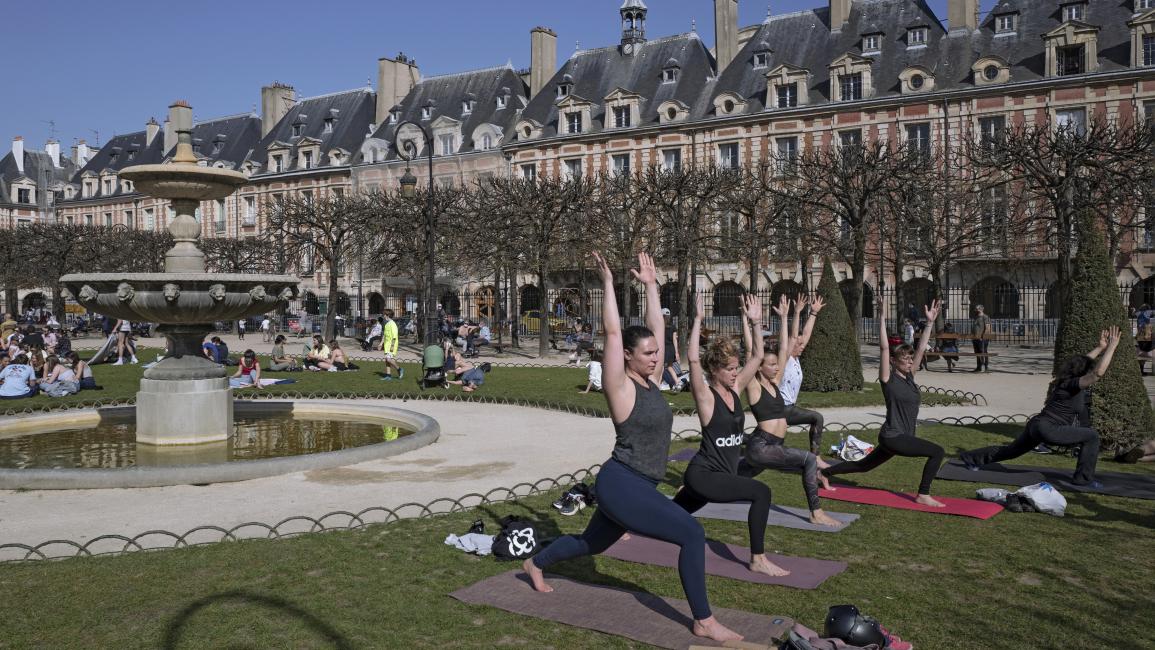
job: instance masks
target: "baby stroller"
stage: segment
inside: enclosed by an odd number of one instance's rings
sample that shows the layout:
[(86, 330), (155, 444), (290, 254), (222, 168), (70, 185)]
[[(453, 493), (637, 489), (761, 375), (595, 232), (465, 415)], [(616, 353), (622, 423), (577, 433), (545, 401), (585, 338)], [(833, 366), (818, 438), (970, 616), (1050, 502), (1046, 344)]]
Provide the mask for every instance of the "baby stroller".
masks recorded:
[(444, 389), (448, 387), (446, 372), (444, 367), (445, 361), (445, 350), (439, 345), (429, 345), (424, 348), (422, 356), (422, 375), (418, 382), (420, 389), (440, 387)]

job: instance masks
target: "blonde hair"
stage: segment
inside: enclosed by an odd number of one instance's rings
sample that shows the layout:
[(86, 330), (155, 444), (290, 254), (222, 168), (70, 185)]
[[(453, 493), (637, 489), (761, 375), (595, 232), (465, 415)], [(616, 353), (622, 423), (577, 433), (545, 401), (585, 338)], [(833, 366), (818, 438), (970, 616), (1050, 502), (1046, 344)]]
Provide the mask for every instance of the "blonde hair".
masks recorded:
[(703, 367), (707, 374), (711, 374), (715, 371), (726, 366), (731, 358), (737, 358), (739, 354), (738, 350), (730, 339), (725, 337), (717, 337), (709, 341), (701, 358)]

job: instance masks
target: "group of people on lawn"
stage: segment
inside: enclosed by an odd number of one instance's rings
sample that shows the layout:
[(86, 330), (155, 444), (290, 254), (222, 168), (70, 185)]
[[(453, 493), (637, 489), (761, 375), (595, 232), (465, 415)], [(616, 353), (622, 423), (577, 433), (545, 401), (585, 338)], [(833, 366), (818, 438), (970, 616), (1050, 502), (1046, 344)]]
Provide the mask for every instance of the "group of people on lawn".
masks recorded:
[(77, 393), (83, 388), (96, 388), (90, 367), (72, 349), (67, 333), (60, 330), (59, 323), (48, 313), (46, 323), (21, 326), (7, 312), (0, 321), (0, 340), (3, 344), (0, 354), (0, 399), (20, 399), (34, 396), (41, 393), (55, 397), (61, 397)]

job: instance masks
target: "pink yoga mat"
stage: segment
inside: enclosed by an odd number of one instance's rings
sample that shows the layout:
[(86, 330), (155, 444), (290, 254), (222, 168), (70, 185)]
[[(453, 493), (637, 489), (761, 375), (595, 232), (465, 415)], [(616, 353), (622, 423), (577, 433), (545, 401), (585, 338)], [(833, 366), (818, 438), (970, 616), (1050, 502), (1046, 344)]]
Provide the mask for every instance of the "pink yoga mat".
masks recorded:
[[(844, 571), (847, 567), (847, 563), (772, 554), (766, 554), (769, 560), (779, 566), (790, 571), (789, 575), (776, 577), (750, 571), (748, 567), (751, 549), (707, 539), (705, 573), (754, 583), (779, 585), (804, 589), (815, 589), (827, 579)], [(650, 565), (677, 568), (680, 548), (674, 544), (631, 533), (631, 538), (624, 541), (620, 540), (602, 554), (620, 560)]]
[(836, 490), (819, 489), (820, 498), (932, 513), (964, 516), (987, 520), (1002, 511), (1003, 507), (995, 503), (975, 500), (935, 496), (937, 500), (945, 504), (945, 508), (930, 507), (917, 503), (913, 494), (899, 493), (883, 490), (844, 486), (838, 486)]

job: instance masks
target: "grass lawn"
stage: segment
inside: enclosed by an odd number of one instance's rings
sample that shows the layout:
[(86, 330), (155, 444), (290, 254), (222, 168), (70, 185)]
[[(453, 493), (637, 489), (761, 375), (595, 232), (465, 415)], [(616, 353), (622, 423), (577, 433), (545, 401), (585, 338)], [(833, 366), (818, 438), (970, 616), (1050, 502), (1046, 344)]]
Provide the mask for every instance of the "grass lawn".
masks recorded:
[[(475, 393), (478, 397), (493, 397), (566, 407), (587, 409), (603, 416), (609, 415), (604, 397), (597, 393), (581, 394), (587, 383), (587, 370), (563, 367), (543, 368), (497, 367), (487, 377), (485, 385)], [(419, 391), (416, 381), (420, 370), (417, 364), (402, 364), (407, 373), (403, 381), (380, 381), (385, 366), (382, 362), (356, 361), (363, 368), (357, 372), (334, 373), (317, 372), (267, 373), (267, 377), (290, 378), (297, 383), (265, 388), (262, 393), (268, 395), (304, 393), (342, 393), (345, 397), (382, 395), (391, 396), (447, 394), (443, 389)], [(138, 365), (119, 366), (98, 365), (92, 370), (103, 391), (88, 391), (62, 398), (39, 396), (30, 399), (8, 402), (4, 406), (12, 409), (57, 407), (96, 401), (135, 399), (142, 371)], [(810, 408), (877, 406), (884, 403), (880, 387), (876, 384), (867, 384), (862, 392), (803, 393), (799, 402)], [(693, 400), (689, 393), (668, 395), (669, 401), (677, 413), (693, 413)], [(955, 397), (928, 393), (923, 395), (923, 405), (958, 404), (962, 401)], [(143, 360), (154, 359), (158, 351), (141, 349), (138, 356)], [(460, 387), (450, 387), (449, 393), (460, 394)], [(256, 390), (252, 389), (236, 391), (239, 396)]]
[[(409, 647), (441, 648), (510, 646), (569, 648), (633, 648), (621, 639), (453, 601), (447, 593), (514, 566), (468, 555), (441, 544), (447, 533), (464, 533), (473, 519), (482, 517), (492, 532), (500, 515), (515, 513), (536, 520), (545, 533), (581, 531), (591, 511), (564, 518), (549, 506), (555, 495), (540, 496), (435, 518), (279, 541), (249, 541), (116, 557), (0, 565), (0, 586), (6, 598), (0, 648)], [(847, 561), (850, 569), (811, 592), (707, 577), (714, 606), (791, 616), (818, 629), (828, 606), (852, 602), (922, 650), (950, 649), (1155, 648), (1150, 616), (1155, 612), (1155, 543), (1152, 534), (1151, 502), (1070, 493), (1067, 517), (1004, 513), (986, 521), (827, 501), (828, 510), (859, 513), (864, 516), (839, 535), (772, 528), (767, 541), (769, 551)], [(588, 557), (554, 567), (555, 572), (581, 580), (682, 597), (676, 571)], [(1008, 439), (1019, 427), (987, 425), (973, 428), (929, 426), (920, 431), (951, 452)], [(900, 458), (856, 480), (859, 484), (913, 490), (922, 463)], [(798, 475), (764, 472), (777, 503), (804, 506)], [(703, 520), (709, 538), (747, 546), (745, 523)], [(975, 484), (937, 481), (933, 493), (961, 497), (973, 496)], [(1073, 459), (1032, 455), (1023, 462), (1073, 467)], [(1103, 469), (1155, 473), (1155, 467), (1120, 466), (1104, 461)], [(678, 484), (685, 464), (671, 464), (668, 482)]]

